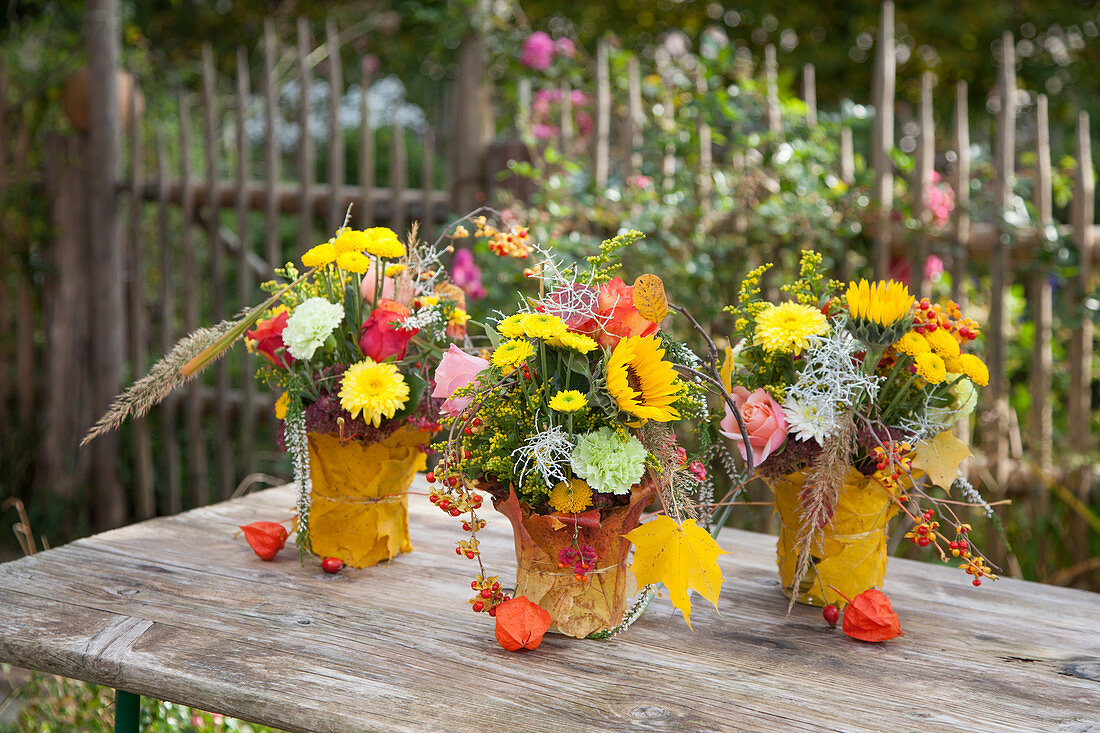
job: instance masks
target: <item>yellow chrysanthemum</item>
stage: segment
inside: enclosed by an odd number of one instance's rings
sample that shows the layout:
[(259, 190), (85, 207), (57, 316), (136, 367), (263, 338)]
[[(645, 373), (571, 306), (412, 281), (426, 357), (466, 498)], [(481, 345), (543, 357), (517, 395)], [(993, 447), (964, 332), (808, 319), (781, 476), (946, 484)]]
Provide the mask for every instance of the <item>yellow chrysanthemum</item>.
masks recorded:
[(524, 333), (527, 337), (548, 340), (556, 338), (564, 334), (568, 328), (562, 319), (554, 315), (542, 313), (531, 313), (523, 316), (522, 323)]
[(915, 299), (909, 294), (907, 286), (892, 280), (884, 282), (878, 281), (871, 285), (864, 279), (858, 283), (850, 282), (846, 295), (850, 315), (854, 320), (868, 321), (884, 327), (889, 327), (909, 314)]
[(426, 295), (417, 297), (414, 302), (417, 308), (427, 308), (439, 304), (439, 298), (435, 296), (430, 296)]
[(934, 353), (928, 352), (915, 355), (915, 364), (918, 376), (930, 384), (939, 384), (945, 379), (947, 372), (944, 360), (938, 355)]
[(567, 331), (561, 335), (546, 342), (551, 346), (559, 348), (563, 348), (583, 354), (587, 354), (599, 347), (598, 343), (593, 339), (585, 335)]
[(377, 363), (369, 358), (348, 367), (343, 376), (339, 396), (341, 407), (355, 418), (362, 414), (363, 420), (378, 427), (383, 417), (391, 418), (408, 403), (410, 394), (409, 385), (393, 363)]
[(896, 351), (915, 357), (917, 354), (930, 352), (930, 347), (928, 343), (923, 337), (916, 333), (911, 331), (906, 333), (893, 345)]
[(577, 514), (592, 506), (592, 491), (590, 486), (583, 480), (575, 478), (569, 481), (560, 482), (551, 490), (548, 500), (550, 505), (555, 511), (565, 514)]
[(462, 308), (455, 307), (452, 312), (448, 320), (448, 323), (454, 325), (465, 325), (470, 319), (470, 315)]
[(569, 413), (584, 409), (587, 405), (587, 399), (584, 394), (577, 390), (563, 390), (558, 392), (547, 402), (550, 408), (559, 412), (565, 412)]
[(505, 374), (509, 373), (517, 367), (531, 359), (534, 354), (534, 348), (528, 341), (520, 339), (514, 339), (503, 343), (492, 353), (492, 364), (503, 369)]
[(277, 400), (274, 406), (275, 417), (279, 420), (285, 420), (289, 404), (289, 392), (284, 391)]
[(374, 227), (363, 232), (365, 241), (363, 245), (363, 250), (370, 254), (383, 259), (397, 259), (406, 255), (406, 248), (399, 240), (393, 231), (384, 227)]
[(987, 386), (989, 382), (989, 372), (987, 367), (979, 357), (973, 354), (961, 354), (958, 358), (960, 366), (960, 372), (968, 377), (975, 385), (982, 386)]
[(322, 266), (332, 263), (337, 259), (337, 251), (331, 241), (313, 247), (302, 256), (302, 260), (303, 266), (310, 268)]
[(358, 251), (348, 251), (342, 253), (337, 256), (336, 261), (337, 266), (342, 270), (360, 274), (365, 274), (368, 270), (370, 266), (370, 259)]
[(663, 360), (664, 350), (660, 348), (660, 341), (656, 336), (640, 337), (622, 338), (607, 361), (607, 389), (621, 410), (639, 418), (641, 424), (648, 420), (663, 422), (679, 419), (680, 415), (672, 405), (679, 397), (684, 387), (671, 363)]
[(945, 367), (949, 374), (961, 374), (963, 370), (962, 364), (957, 356), (945, 356), (944, 359)]
[(407, 266), (403, 264), (391, 264), (386, 267), (384, 271), (385, 278), (386, 277), (392, 278), (400, 274), (406, 270)]
[(938, 328), (934, 331), (924, 333), (923, 336), (933, 351), (945, 359), (949, 357), (957, 357), (960, 353), (960, 348), (958, 340), (946, 330)]
[(350, 229), (344, 229), (334, 241), (334, 245), (338, 254), (353, 252), (361, 252), (366, 248), (368, 241), (368, 237), (366, 233), (362, 231)]
[(801, 350), (807, 347), (811, 336), (824, 336), (830, 331), (826, 316), (818, 308), (791, 302), (786, 302), (779, 305), (769, 304), (756, 318), (754, 344), (763, 346), (766, 351), (771, 352), (800, 354)]
[(526, 315), (521, 313), (509, 316), (498, 324), (498, 331), (506, 338), (513, 339), (518, 338), (524, 335), (523, 321)]

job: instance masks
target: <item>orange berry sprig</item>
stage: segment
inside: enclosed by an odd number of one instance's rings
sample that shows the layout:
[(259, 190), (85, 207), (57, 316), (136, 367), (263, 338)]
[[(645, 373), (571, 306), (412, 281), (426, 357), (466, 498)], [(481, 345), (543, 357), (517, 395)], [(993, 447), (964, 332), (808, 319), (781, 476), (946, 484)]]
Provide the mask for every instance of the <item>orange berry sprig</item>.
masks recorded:
[(503, 592), (497, 576), (486, 578), (479, 574), (475, 580), (471, 581), (471, 588), (476, 592), (475, 596), (468, 601), (471, 605), (472, 610), (477, 613), (486, 612), (491, 616), (496, 616), (496, 607), (511, 598)]
[(920, 334), (942, 329), (956, 337), (961, 346), (977, 338), (980, 333), (980, 329), (978, 323), (972, 319), (962, 317), (961, 311), (957, 303), (950, 300), (946, 306), (931, 303), (926, 297), (918, 303), (915, 315), (913, 330)]

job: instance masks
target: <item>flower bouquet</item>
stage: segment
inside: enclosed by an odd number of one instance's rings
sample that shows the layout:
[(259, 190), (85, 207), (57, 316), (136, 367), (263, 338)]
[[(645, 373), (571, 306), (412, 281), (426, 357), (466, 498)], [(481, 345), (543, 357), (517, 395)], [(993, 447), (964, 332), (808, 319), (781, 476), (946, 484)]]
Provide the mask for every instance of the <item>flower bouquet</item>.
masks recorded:
[[(696, 520), (694, 501), (707, 472), (680, 447), (671, 424), (708, 415), (703, 389), (680, 376), (699, 361), (690, 351), (658, 330), (669, 309), (660, 278), (643, 274), (631, 287), (616, 276), (619, 251), (642, 236), (635, 231), (605, 242), (584, 274), (566, 267), (546, 251), (534, 247), (540, 261), (529, 273), (540, 282), (540, 293), (487, 331), (493, 346), (474, 356), (452, 346), (436, 368), (434, 396), (447, 398), (441, 408), (447, 437), (439, 446), (443, 460), (427, 478), (432, 485), (430, 500), (446, 513), (460, 518), (468, 538), (457, 542), (456, 553), (478, 562), (480, 571), (473, 583), (472, 610), (497, 616), (498, 638), (508, 648), (516, 648), (516, 638), (540, 640), (547, 626), (573, 637), (604, 637), (624, 629), (646, 607), (652, 588), (627, 608), (636, 587), (664, 582), (675, 605), (690, 619), (689, 585), (716, 604), (722, 578), (716, 559), (722, 551)], [(513, 599), (485, 569), (477, 536), (487, 522), (480, 515), (483, 499), (484, 491), (512, 525), (518, 569)], [(544, 620), (536, 634), (515, 634), (502, 616)], [(658, 499), (663, 511), (650, 522), (638, 525), (644, 508)], [(628, 556), (632, 542), (635, 548), (633, 564)]]
[[(416, 472), (426, 466), (426, 447), (438, 416), (428, 395), (429, 357), (443, 338), (465, 336), (464, 292), (444, 279), (440, 248), (420, 245), (413, 229), (407, 247), (393, 231), (381, 227), (360, 231), (344, 227), (331, 239), (302, 255), (303, 274), (292, 262), (275, 271), (279, 279), (263, 284), (272, 297), (240, 318), (187, 336), (144, 378), (119, 397), (86, 440), (133, 414), (141, 414), (243, 337), (248, 349), (263, 356), (256, 376), (281, 394), (274, 409), (281, 422), (278, 441), (290, 454), (298, 490), (296, 526), (299, 553), (336, 558), (354, 567), (366, 567), (409, 551), (406, 492)], [(270, 522), (245, 534), (260, 556), (270, 559), (273, 540), (280, 547), (287, 534)]]
[[(950, 429), (976, 407), (976, 388), (988, 384), (988, 370), (978, 356), (966, 350), (979, 333), (977, 323), (962, 316), (957, 304), (938, 305), (915, 300), (899, 282), (853, 282), (846, 286), (824, 278), (818, 253), (803, 252), (798, 280), (781, 288), (791, 299), (777, 304), (761, 300), (759, 282), (768, 264), (751, 272), (741, 286), (738, 304), (727, 309), (736, 320), (723, 372), (747, 428), (747, 437), (735, 431), (732, 413), (722, 423), (723, 432), (756, 460), (756, 474), (770, 483), (781, 522), (777, 561), (785, 593), (794, 601), (815, 605), (840, 604), (881, 583), (885, 577), (887, 524), (896, 513), (904, 513), (912, 525), (905, 537), (921, 547), (933, 547), (944, 562), (957, 558), (976, 586), (995, 575), (984, 557), (968, 540), (969, 527), (951, 507), (967, 503), (988, 507), (957, 469), (970, 450)], [(962, 491), (966, 503), (938, 497), (931, 485), (946, 493)]]

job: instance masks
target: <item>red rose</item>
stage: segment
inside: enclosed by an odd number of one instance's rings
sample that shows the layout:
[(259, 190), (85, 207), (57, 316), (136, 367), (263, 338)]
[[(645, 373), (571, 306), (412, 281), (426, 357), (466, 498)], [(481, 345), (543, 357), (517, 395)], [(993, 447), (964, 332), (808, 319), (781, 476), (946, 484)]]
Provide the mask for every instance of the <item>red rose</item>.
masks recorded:
[(408, 311), (392, 301), (382, 301), (386, 305), (374, 309), (361, 327), (359, 345), (364, 355), (379, 363), (394, 355), (399, 360), (405, 357), (409, 341), (419, 332), (418, 328), (406, 329), (398, 327), (406, 320)]
[(289, 312), (284, 309), (271, 318), (257, 322), (256, 328), (246, 333), (246, 339), (253, 343), (253, 348), (264, 356), (276, 367), (287, 369), (295, 362), (294, 358), (287, 353), (282, 334), (289, 318)]

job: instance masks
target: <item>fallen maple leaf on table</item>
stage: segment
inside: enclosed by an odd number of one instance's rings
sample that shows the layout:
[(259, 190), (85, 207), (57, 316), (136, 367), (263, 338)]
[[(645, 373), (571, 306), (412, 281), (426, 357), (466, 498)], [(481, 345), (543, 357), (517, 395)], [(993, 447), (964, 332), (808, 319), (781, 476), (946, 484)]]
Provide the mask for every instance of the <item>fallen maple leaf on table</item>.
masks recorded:
[(680, 527), (669, 516), (658, 516), (653, 520), (636, 528), (624, 536), (634, 543), (636, 549), (632, 569), (639, 587), (655, 583), (662, 583), (668, 588), (670, 600), (682, 613), (690, 629), (691, 604), (687, 589), (693, 589), (716, 606), (724, 578), (716, 560), (720, 555), (727, 554), (704, 529), (698, 527), (693, 519), (687, 519)]
[(549, 628), (551, 621), (550, 613), (524, 596), (518, 596), (496, 606), (496, 638), (503, 648), (509, 651), (517, 651), (524, 648), (533, 650), (540, 645), (545, 633)]
[(842, 630), (846, 634), (856, 639), (869, 642), (882, 642), (902, 635), (899, 618), (892, 608), (892, 604), (886, 595), (877, 589), (870, 589), (861, 593), (851, 600), (844, 610)]
[(917, 445), (912, 463), (913, 468), (926, 472), (933, 484), (945, 489), (949, 489), (957, 476), (959, 464), (972, 453), (969, 447), (949, 430), (940, 433), (930, 440)]

